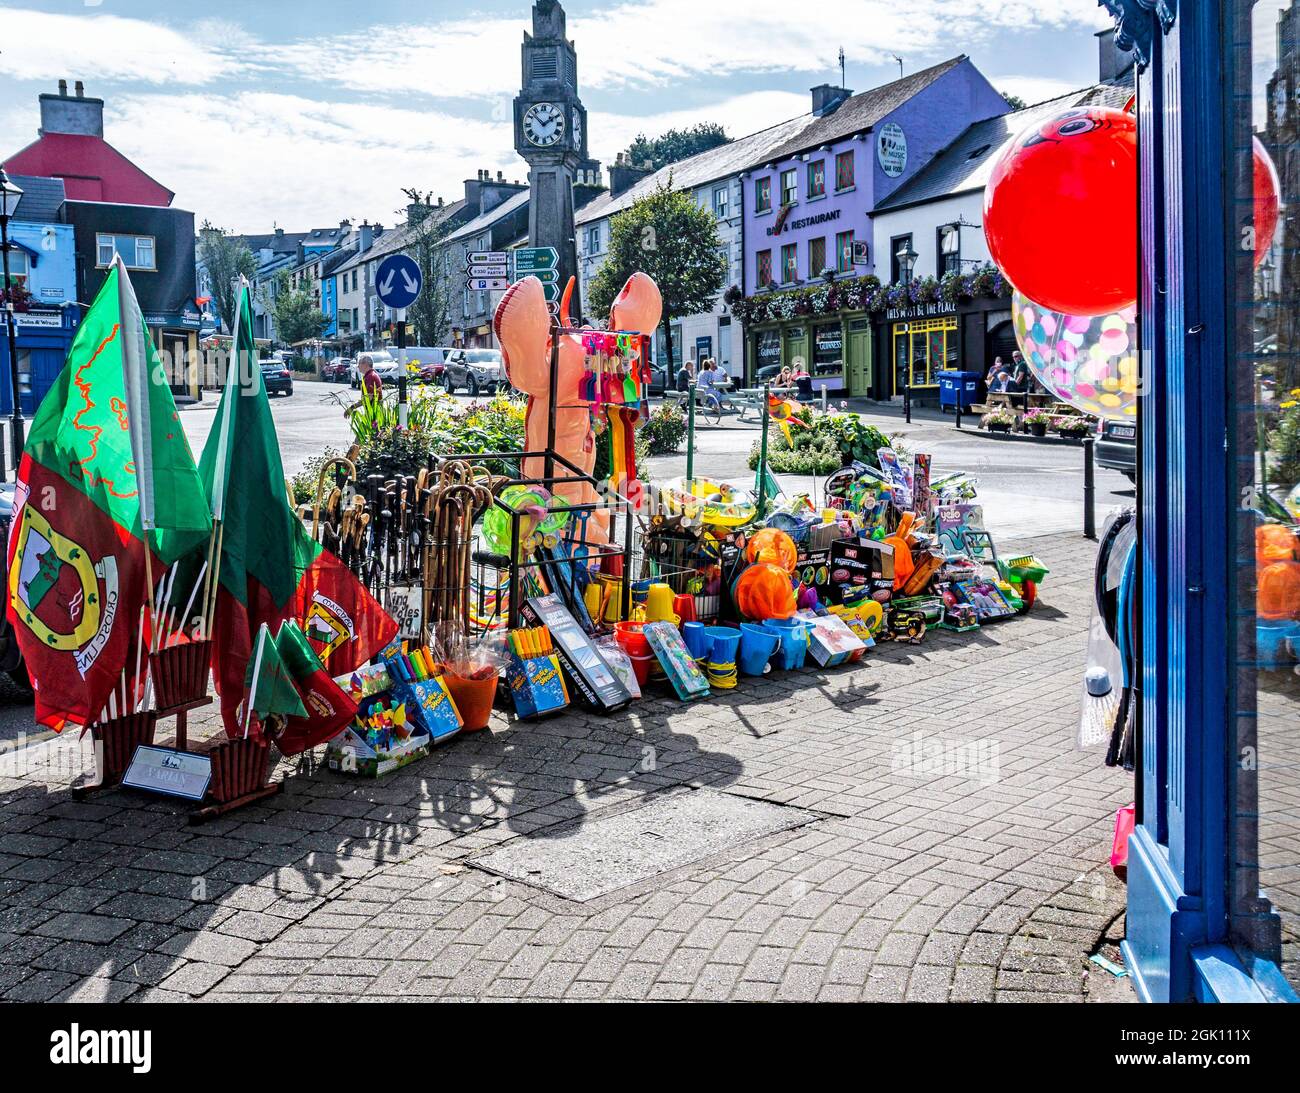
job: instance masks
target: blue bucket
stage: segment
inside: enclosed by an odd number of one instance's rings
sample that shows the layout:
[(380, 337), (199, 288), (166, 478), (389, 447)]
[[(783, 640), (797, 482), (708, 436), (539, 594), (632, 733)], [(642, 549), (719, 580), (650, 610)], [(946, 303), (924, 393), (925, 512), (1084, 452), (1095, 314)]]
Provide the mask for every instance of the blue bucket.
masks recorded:
[(713, 646), (713, 638), (707, 633), (705, 624), (697, 621), (688, 621), (683, 623), (681, 628), (684, 641), (692, 657), (697, 661), (709, 655)]
[(782, 640), (779, 651), (778, 666), (786, 670), (803, 668), (809, 646), (810, 627), (805, 621), (797, 619), (778, 620), (770, 618), (762, 623), (763, 627), (780, 635)]
[(721, 664), (735, 663), (737, 649), (741, 636), (740, 631), (730, 627), (708, 626), (704, 631), (706, 636), (712, 641), (711, 658), (713, 662)]
[(743, 675), (760, 676), (768, 670), (768, 663), (782, 643), (782, 635), (761, 625), (742, 623), (738, 665)]

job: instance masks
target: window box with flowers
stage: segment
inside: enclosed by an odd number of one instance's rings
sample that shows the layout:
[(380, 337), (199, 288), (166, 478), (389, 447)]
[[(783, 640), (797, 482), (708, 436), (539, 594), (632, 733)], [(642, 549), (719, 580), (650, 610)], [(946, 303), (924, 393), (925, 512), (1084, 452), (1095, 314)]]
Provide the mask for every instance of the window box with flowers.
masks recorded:
[(1087, 435), (1094, 427), (1092, 419), (1078, 414), (1067, 414), (1056, 418), (1056, 425), (1059, 435), (1068, 439), (1080, 439)]
[(1016, 416), (1014, 412), (1004, 409), (1000, 409), (984, 414), (980, 423), (992, 433), (1009, 433), (1016, 422)]

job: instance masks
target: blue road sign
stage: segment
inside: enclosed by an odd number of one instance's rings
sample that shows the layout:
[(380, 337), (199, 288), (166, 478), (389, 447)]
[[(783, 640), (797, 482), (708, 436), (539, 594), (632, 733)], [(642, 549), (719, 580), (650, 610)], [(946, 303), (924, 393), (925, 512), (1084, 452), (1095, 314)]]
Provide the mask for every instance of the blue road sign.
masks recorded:
[(421, 287), (421, 275), (419, 267), (413, 259), (403, 254), (392, 254), (381, 262), (376, 272), (376, 291), (379, 299), (387, 308), (400, 309), (408, 307), (418, 297)]

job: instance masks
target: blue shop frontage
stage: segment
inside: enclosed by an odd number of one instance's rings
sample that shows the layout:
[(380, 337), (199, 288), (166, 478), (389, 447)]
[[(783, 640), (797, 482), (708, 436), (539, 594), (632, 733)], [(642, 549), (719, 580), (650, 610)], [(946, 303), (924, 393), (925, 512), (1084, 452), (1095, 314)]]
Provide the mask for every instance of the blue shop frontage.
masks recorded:
[[(1143, 395), (1140, 401), (1140, 563), (1136, 593), (1141, 715), (1135, 761), (1136, 829), (1129, 841), (1126, 961), (1140, 998), (1150, 1001), (1296, 1001), (1300, 983), (1300, 522), (1300, 0), (1102, 0), (1116, 19), (1118, 44), (1138, 57)], [(1260, 201), (1260, 164), (1279, 201)]]
[[(80, 315), (80, 309), (74, 306), (54, 308), (33, 307), (29, 310), (16, 312), (15, 336), (17, 352), (20, 409), (30, 417), (53, 384), (64, 365)], [(0, 414), (9, 415), (13, 408), (12, 373), (8, 332), (5, 326), (6, 317), (0, 313)]]

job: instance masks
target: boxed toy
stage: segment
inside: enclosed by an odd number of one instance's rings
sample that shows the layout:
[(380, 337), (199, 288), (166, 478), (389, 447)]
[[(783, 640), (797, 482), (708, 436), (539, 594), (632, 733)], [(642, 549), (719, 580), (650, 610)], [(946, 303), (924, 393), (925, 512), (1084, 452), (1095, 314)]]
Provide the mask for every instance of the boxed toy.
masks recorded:
[(809, 623), (811, 627), (809, 638), (809, 653), (820, 667), (828, 667), (861, 658), (868, 645), (857, 636), (844, 620), (832, 614), (820, 614), (806, 610), (797, 613), (797, 617)]
[(534, 717), (564, 709), (569, 705), (569, 697), (564, 682), (559, 661), (554, 651), (550, 635), (546, 626), (516, 630), (509, 634), (510, 660), (506, 672), (506, 681), (518, 714), (522, 718)]
[(830, 577), (827, 597), (831, 603), (840, 603), (856, 599), (862, 589), (866, 589), (871, 598), (887, 603), (892, 593), (895, 574), (893, 547), (885, 542), (857, 537), (850, 537), (835, 542), (830, 549)]
[(558, 595), (549, 595), (529, 598), (521, 605), (520, 614), (530, 625), (547, 627), (569, 684), (582, 702), (593, 709), (608, 712), (622, 708), (632, 702), (632, 695), (604, 659), (599, 650), (565, 606)]

